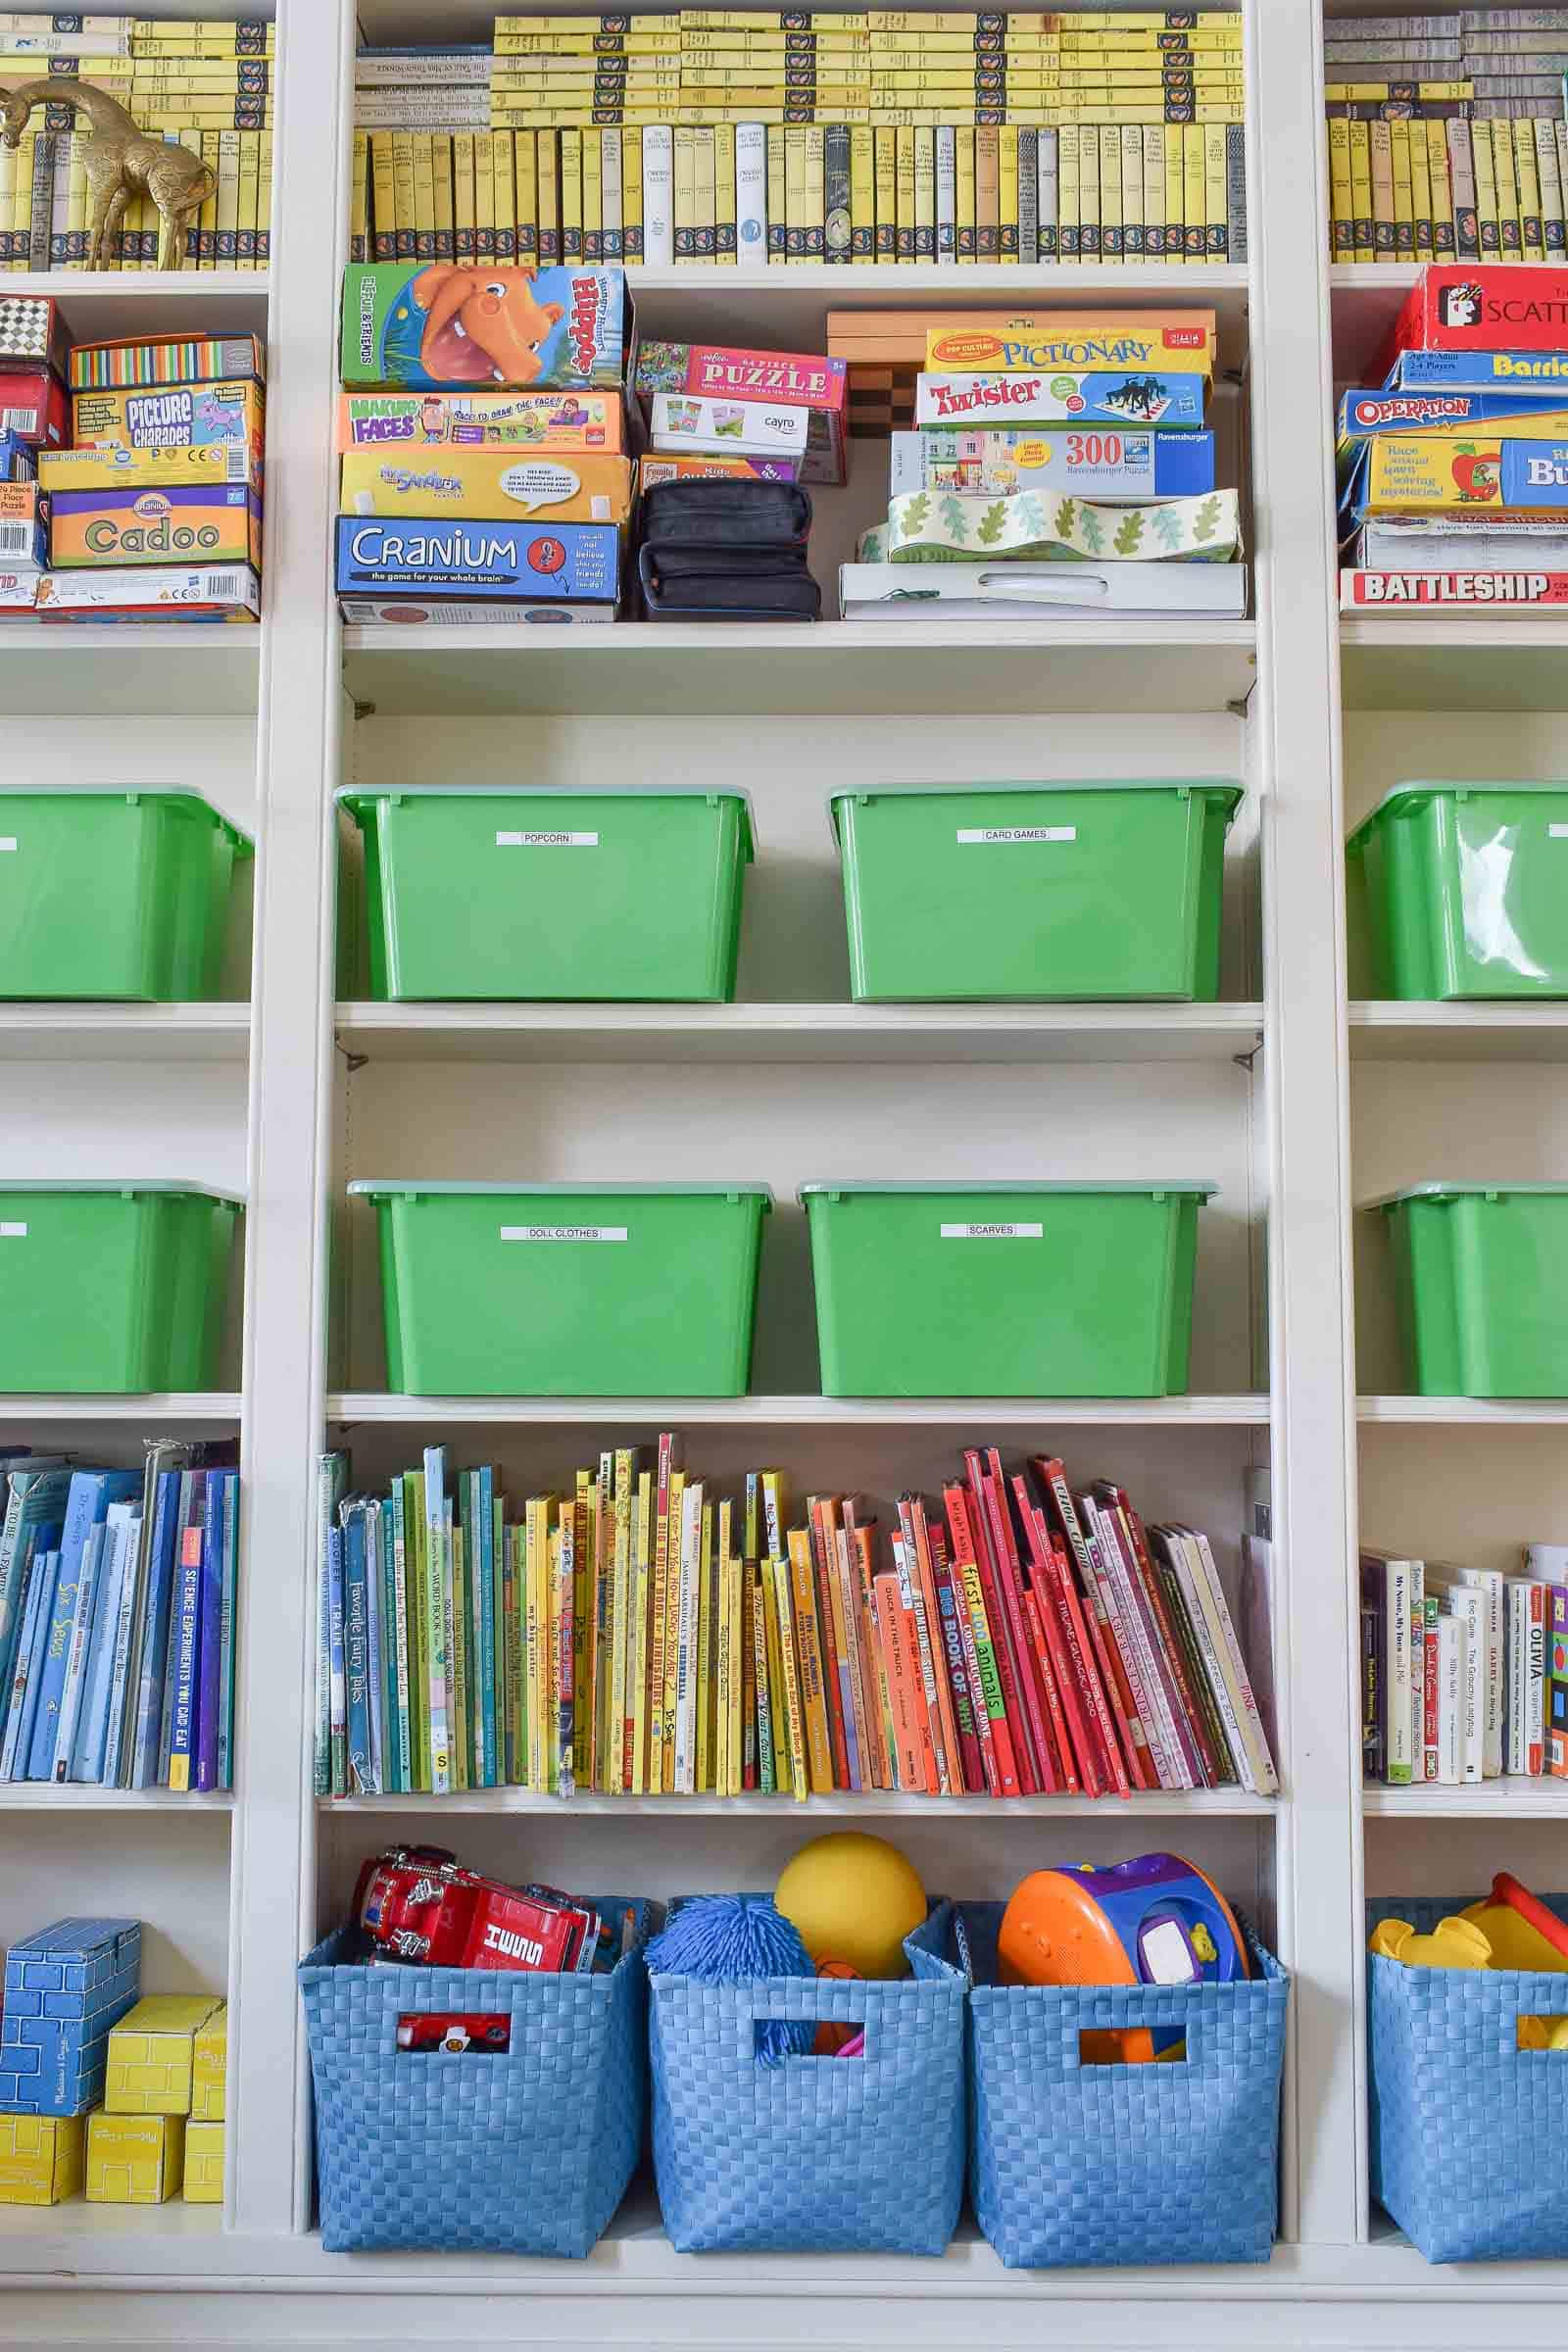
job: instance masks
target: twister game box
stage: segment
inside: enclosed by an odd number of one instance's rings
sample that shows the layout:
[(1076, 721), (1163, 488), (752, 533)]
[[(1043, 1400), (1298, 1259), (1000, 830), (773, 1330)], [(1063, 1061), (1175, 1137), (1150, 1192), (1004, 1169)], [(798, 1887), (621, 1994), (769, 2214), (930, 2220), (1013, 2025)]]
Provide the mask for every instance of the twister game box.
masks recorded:
[(355, 264), (345, 271), (341, 328), (341, 377), (346, 390), (462, 391), (473, 388), (616, 388), (624, 382), (632, 353), (632, 315), (623, 270), (571, 267), (540, 269), (435, 262), (414, 269), (403, 263)]

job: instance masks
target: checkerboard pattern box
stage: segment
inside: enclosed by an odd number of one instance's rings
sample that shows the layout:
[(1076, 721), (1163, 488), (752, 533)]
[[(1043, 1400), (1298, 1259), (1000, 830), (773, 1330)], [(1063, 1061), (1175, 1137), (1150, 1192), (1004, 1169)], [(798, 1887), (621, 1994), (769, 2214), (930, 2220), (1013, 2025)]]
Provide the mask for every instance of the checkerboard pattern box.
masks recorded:
[(0, 2205), (50, 2206), (75, 2194), (82, 2187), (85, 2119), (0, 2115)]
[(13, 1945), (6, 1958), (3, 2018), (0, 2022), (0, 2113), (62, 2117), (82, 2115), (103, 2099), (110, 2030), (136, 2004), (140, 1983), (141, 1928), (127, 1919), (74, 1918), (64, 1920)]
[(186, 2126), (184, 2155), (183, 2197), (186, 2202), (221, 2203), (223, 2195), (224, 2127), (221, 2122), (192, 2122)]
[(192, 2107), (195, 2034), (222, 2005), (214, 1995), (151, 1995), (141, 2000), (116, 2027), (110, 2037), (103, 2103), (110, 2114), (188, 2116)]
[(158, 2204), (175, 2197), (181, 2189), (185, 2119), (176, 2115), (112, 2115), (101, 2108), (94, 2110), (87, 2122), (85, 2195), (88, 2201), (119, 2204)]
[(225, 2092), (227, 2037), (227, 2017), (225, 2003), (195, 2034), (193, 2046), (192, 2120), (207, 2123), (221, 2123), (226, 2115)]
[(51, 297), (0, 294), (0, 360), (41, 363), (63, 376), (66, 371), (70, 345), (59, 304)]

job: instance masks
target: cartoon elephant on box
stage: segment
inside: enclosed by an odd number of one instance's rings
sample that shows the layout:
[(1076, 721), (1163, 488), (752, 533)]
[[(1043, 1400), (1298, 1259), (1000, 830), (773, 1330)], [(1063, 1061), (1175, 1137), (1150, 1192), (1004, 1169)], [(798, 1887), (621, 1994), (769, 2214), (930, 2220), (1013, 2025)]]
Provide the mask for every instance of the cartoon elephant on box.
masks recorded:
[(420, 366), (432, 380), (525, 387), (535, 382), (543, 370), (543, 347), (566, 314), (559, 303), (540, 303), (533, 293), (533, 273), (521, 268), (484, 269), (438, 263), (419, 270), (410, 289), (413, 302), (424, 315), (419, 351)]

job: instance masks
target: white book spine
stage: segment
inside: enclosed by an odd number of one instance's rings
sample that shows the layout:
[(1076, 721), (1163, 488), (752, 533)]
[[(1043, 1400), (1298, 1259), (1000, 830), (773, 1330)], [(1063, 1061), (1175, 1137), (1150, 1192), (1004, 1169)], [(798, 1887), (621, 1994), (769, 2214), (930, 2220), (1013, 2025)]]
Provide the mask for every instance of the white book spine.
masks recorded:
[(1484, 1780), (1487, 1630), (1485, 1595), (1474, 1588), (1458, 1584), (1449, 1589), (1448, 1605), (1452, 1614), (1463, 1622), (1466, 1636), (1465, 1668), (1461, 1715), (1461, 1775), (1464, 1785), (1478, 1785)]
[(1500, 1777), (1503, 1771), (1504, 1655), (1503, 1580), (1498, 1572), (1473, 1572), (1475, 1583), (1486, 1597), (1486, 1669), (1484, 1738), (1484, 1773), (1487, 1778)]
[(1222, 1661), (1209, 1594), (1205, 1591), (1195, 1543), (1181, 1530), (1151, 1530), (1152, 1539), (1170, 1565), (1180, 1588), (1207, 1688), (1223, 1729), (1232, 1765), (1244, 1788), (1256, 1793), (1251, 1762), (1243, 1734), (1234, 1694)]
[(1279, 1781), (1260, 1711), (1207, 1537), (1200, 1530), (1195, 1538), (1200, 1567), (1208, 1583), (1221, 1657), (1230, 1679), (1239, 1715), (1241, 1731), (1251, 1767), (1253, 1792), (1266, 1795), (1278, 1792)]
[(623, 150), (622, 131), (617, 127), (604, 129), (602, 137), (601, 214), (604, 256), (607, 262), (620, 262), (624, 252), (623, 223)]
[(956, 264), (956, 129), (951, 125), (937, 127), (935, 134), (935, 208), (936, 259), (939, 264)]
[(1132, 1592), (1129, 1572), (1107, 1511), (1102, 1515), (1091, 1497), (1084, 1497), (1079, 1507), (1089, 1513), (1113, 1599), (1112, 1608), (1119, 1644), (1141, 1717), (1157, 1768), (1162, 1788), (1183, 1789), (1193, 1786), (1192, 1776), (1171, 1722), (1163, 1689), (1152, 1658), (1141, 1614)]
[(1405, 1786), (1414, 1778), (1412, 1740), (1410, 1574), (1408, 1561), (1390, 1559), (1386, 1564), (1386, 1649), (1389, 1688), (1386, 1696), (1386, 1732), (1389, 1784)]
[(644, 258), (646, 266), (670, 266), (673, 261), (672, 183), (673, 172), (673, 132), (670, 124), (649, 124), (644, 127), (642, 141), (643, 167)]
[(739, 123), (735, 129), (737, 257), (740, 265), (760, 267), (766, 264), (768, 227), (766, 157), (766, 128), (761, 123)]
[(133, 1632), (137, 1611), (137, 1580), (143, 1558), (144, 1513), (139, 1511), (131, 1522), (127, 1537), (111, 1667), (110, 1702), (100, 1782), (109, 1788), (124, 1785), (122, 1772), (122, 1753), (132, 1675)]
[(1037, 144), (1037, 172), (1038, 206), (1037, 234), (1040, 258), (1047, 261), (1058, 258), (1059, 186), (1058, 175), (1058, 131), (1055, 127), (1043, 126), (1039, 128)]
[(1439, 1768), (1437, 1777), (1440, 1785), (1458, 1786), (1463, 1784), (1463, 1726), (1467, 1670), (1467, 1631), (1461, 1619), (1446, 1614), (1439, 1619)]

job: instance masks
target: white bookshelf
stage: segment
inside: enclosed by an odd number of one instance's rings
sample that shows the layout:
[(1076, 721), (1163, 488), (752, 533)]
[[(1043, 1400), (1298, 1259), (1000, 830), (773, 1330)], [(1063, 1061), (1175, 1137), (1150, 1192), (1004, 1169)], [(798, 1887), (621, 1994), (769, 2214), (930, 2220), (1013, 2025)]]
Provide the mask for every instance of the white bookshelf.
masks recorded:
[[(240, 1432), (246, 1511), (237, 1784), (232, 1803), (89, 1791), (0, 1794), (0, 1939), (70, 1910), (128, 1911), (147, 1919), (149, 1988), (226, 1984), (232, 2005), (226, 2209), (0, 2211), (0, 2339), (676, 2344), (1163, 2343), (1509, 2342), (1559, 2305), (1568, 2266), (1432, 2272), (1367, 2210), (1361, 1894), (1480, 1888), (1501, 1863), (1559, 1887), (1562, 1814), (1552, 1788), (1362, 1791), (1354, 1665), (1356, 1530), (1489, 1564), (1568, 1523), (1568, 1406), (1402, 1396), (1386, 1269), (1355, 1201), (1422, 1175), (1568, 1169), (1568, 1023), (1559, 1007), (1395, 1006), (1370, 1000), (1341, 890), (1343, 835), (1388, 783), (1412, 776), (1562, 773), (1568, 755), (1568, 628), (1525, 619), (1340, 624), (1330, 489), (1332, 382), (1367, 367), (1409, 285), (1406, 271), (1327, 267), (1316, 0), (1247, 0), (1251, 261), (1227, 269), (645, 270), (633, 279), (643, 330), (809, 347), (833, 305), (1212, 303), (1222, 326), (1218, 429), (1250, 493), (1255, 619), (1234, 624), (519, 630), (340, 629), (330, 589), (337, 284), (344, 244), (353, 27), (376, 42), (483, 38), (492, 11), (466, 0), (281, 0), (272, 271), (45, 279), (84, 333), (203, 323), (265, 330), (270, 341), (267, 621), (262, 629), (0, 628), (0, 711), (16, 775), (196, 783), (259, 839), (232, 959), (252, 998), (215, 1005), (0, 1007), (0, 1168), (193, 1173), (248, 1192), (245, 1290), (221, 1393), (144, 1399), (0, 1397), (0, 1431), (134, 1459), (146, 1431)], [(681, 2259), (635, 2196), (588, 2263), (325, 2256), (312, 2228), (309, 2091), (295, 1963), (341, 1910), (362, 1854), (405, 1827), (507, 1873), (673, 1890), (762, 1885), (817, 1825), (875, 1819), (938, 1887), (1000, 1894), (1039, 1863), (1178, 1845), (1248, 1904), (1294, 1975), (1278, 2248), (1257, 2272), (1006, 2274), (970, 2232), (932, 2265), (870, 2257)], [(321, 1805), (311, 1788), (313, 1468), (323, 1442), (349, 1444), (360, 1479), (380, 1478), (427, 1429), (520, 1479), (562, 1476), (594, 1432), (645, 1439), (663, 1425), (686, 1432), (688, 1459), (727, 1479), (767, 1452), (804, 1487), (930, 1485), (965, 1441), (1054, 1442), (1086, 1476), (1112, 1469), (1151, 1506), (1202, 1523), (1233, 1555), (1247, 1466), (1273, 1465), (1283, 1793), (1078, 1801), (539, 1799), (519, 1792)], [(506, 780), (745, 783), (758, 814), (738, 1004), (712, 1007), (378, 1005), (335, 969), (335, 792), (341, 785)], [(852, 1005), (826, 792), (846, 783), (941, 775), (1236, 775), (1249, 793), (1227, 856), (1222, 1000), (1213, 1006)], [(791, 1202), (802, 1179), (919, 1171), (1214, 1177), (1223, 1189), (1202, 1222), (1192, 1396), (1167, 1399), (838, 1400), (816, 1395), (805, 1242)], [(592, 1176), (607, 1163), (652, 1177), (727, 1170), (774, 1185), (754, 1396), (742, 1400), (412, 1398), (386, 1392), (372, 1230), (343, 1187), (363, 1175)], [(848, 490), (820, 496), (812, 550), (824, 585), (878, 501), (881, 450), (858, 442)], [(207, 16), (226, 0), (148, 0), (167, 15)]]

